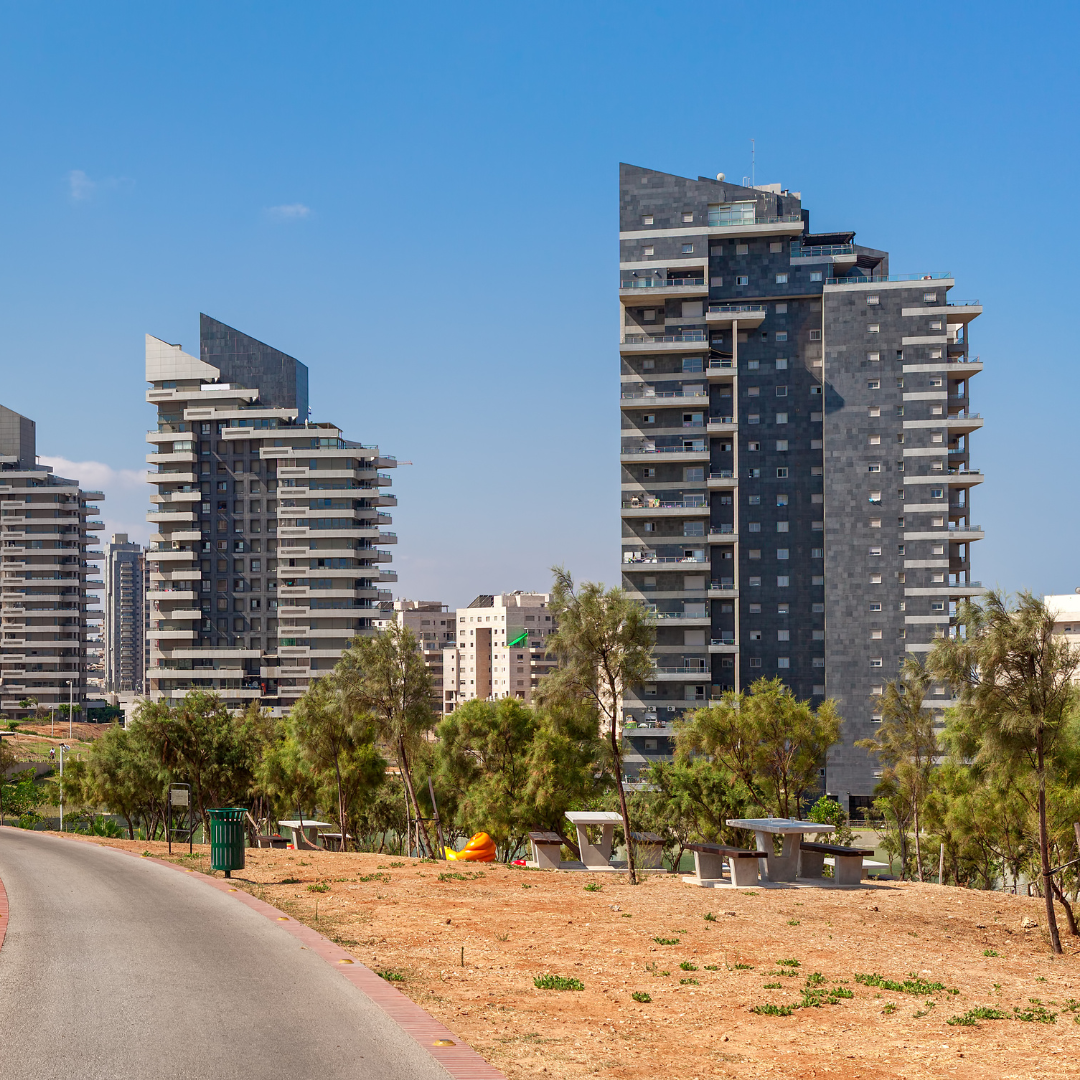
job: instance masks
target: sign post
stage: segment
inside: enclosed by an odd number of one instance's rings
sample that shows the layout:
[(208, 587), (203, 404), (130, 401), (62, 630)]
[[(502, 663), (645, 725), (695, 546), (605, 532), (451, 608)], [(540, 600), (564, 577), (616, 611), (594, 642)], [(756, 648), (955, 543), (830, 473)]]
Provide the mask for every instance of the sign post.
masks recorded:
[(192, 849), (192, 830), (190, 826), (190, 785), (184, 784), (171, 784), (168, 793), (168, 815), (167, 834), (169, 855), (172, 853), (173, 813), (173, 807), (183, 808), (188, 821), (189, 854)]

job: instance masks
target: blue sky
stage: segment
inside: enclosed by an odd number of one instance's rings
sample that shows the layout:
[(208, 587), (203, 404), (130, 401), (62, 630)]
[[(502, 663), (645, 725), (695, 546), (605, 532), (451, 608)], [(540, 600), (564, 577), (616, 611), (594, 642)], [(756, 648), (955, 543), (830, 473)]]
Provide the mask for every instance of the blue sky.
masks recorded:
[(313, 415), (410, 462), (397, 472), (400, 594), (464, 604), (479, 592), (546, 587), (553, 562), (610, 584), (618, 581), (617, 168), (619, 160), (685, 175), (748, 174), (750, 138), (757, 143), (756, 179), (801, 190), (815, 229), (854, 228), (861, 242), (890, 250), (894, 273), (953, 270), (957, 297), (984, 301), (971, 341), (987, 365), (971, 388), (987, 426), (972, 438), (972, 463), (989, 477), (972, 502), (988, 537), (973, 549), (974, 576), (988, 584), (1058, 593), (1076, 587), (1076, 340), (1060, 328), (1074, 310), (1077, 233), (1077, 7), (1061, 4), (735, 5), (239, 3), (141, 4), (0, 4), (0, 402), (38, 420), (39, 454), (71, 463), (109, 495), (102, 507), (108, 526), (146, 538), (144, 332), (196, 349), (200, 310), (299, 357), (310, 366)]

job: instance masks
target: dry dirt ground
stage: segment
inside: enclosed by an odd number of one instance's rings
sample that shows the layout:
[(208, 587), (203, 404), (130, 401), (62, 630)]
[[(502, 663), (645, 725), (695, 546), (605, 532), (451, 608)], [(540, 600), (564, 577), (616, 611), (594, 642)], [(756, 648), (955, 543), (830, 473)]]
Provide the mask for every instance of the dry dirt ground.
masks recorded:
[[(376, 855), (249, 850), (247, 867), (233, 881), (347, 947), (359, 960), (383, 974), (514, 1080), (536, 1077), (636, 1080), (670, 1070), (683, 1080), (718, 1077), (1016, 1078), (1077, 1077), (1080, 1071), (1080, 943), (1066, 935), (1066, 956), (1054, 959), (1048, 948), (1041, 900), (930, 885), (886, 883), (868, 890), (699, 890), (674, 877), (652, 877), (635, 888), (616, 876), (534, 871), (499, 865), (446, 864)], [(809, 980), (810, 988), (853, 995), (783, 1015), (755, 1014), (752, 1007), (800, 1003)], [(860, 983), (855, 976), (875, 974), (901, 982), (912, 975), (947, 989), (911, 993)], [(533, 977), (548, 973), (578, 979), (584, 990), (537, 990)], [(1002, 1011), (1010, 1019), (981, 1019), (969, 1027), (946, 1023), (980, 1005)], [(164, 844), (99, 841), (160, 856)], [(174, 859), (207, 870), (206, 848)], [(1012, 1018), (1015, 1007), (1030, 1019)]]

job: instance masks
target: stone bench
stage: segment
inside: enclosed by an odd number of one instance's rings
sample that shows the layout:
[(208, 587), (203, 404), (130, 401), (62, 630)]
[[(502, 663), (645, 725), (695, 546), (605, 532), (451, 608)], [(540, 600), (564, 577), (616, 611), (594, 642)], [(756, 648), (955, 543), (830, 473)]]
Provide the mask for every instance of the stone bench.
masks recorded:
[(561, 864), (561, 848), (564, 840), (557, 834), (549, 831), (530, 831), (528, 835), (533, 853), (532, 864), (541, 869), (559, 869)]
[(833, 875), (835, 884), (844, 885), (856, 885), (861, 883), (863, 875), (863, 858), (874, 855), (873, 849), (859, 849), (829, 844), (802, 842), (800, 846), (800, 877), (814, 879), (822, 879), (825, 856), (832, 856), (834, 860)]
[(759, 880), (759, 870), (757, 860), (768, 857), (765, 851), (753, 851), (730, 846), (711, 843), (695, 843), (685, 845), (685, 849), (693, 852), (695, 861), (695, 877), (683, 879), (701, 885), (722, 879), (724, 861), (728, 864), (731, 885), (740, 887), (757, 884)]

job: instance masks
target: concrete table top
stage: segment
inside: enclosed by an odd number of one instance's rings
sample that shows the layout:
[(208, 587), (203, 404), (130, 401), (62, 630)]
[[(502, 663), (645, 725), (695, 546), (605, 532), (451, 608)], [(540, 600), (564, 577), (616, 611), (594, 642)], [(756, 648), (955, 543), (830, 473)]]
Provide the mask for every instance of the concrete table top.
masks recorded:
[(565, 817), (575, 825), (593, 825), (622, 824), (621, 814), (617, 812), (601, 812), (573, 811), (565, 813)]
[(835, 826), (793, 819), (773, 818), (763, 818), (759, 819), (727, 819), (726, 824), (733, 827), (743, 828), (756, 832), (778, 834), (831, 832), (835, 830)]

